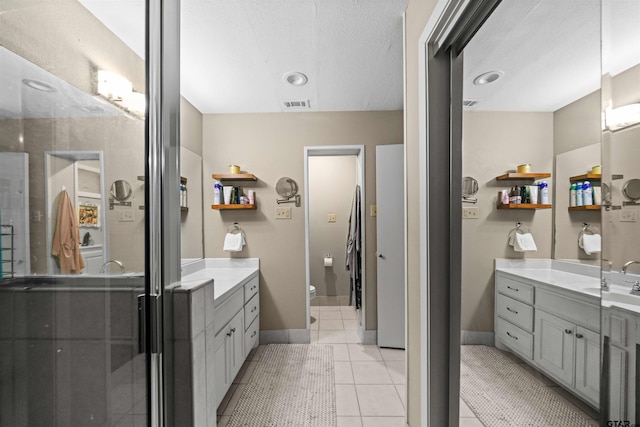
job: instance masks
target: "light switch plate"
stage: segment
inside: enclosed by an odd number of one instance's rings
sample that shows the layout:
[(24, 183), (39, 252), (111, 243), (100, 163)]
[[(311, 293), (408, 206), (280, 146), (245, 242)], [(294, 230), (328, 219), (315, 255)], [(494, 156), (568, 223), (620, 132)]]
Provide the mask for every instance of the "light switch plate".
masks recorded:
[(619, 214), (619, 221), (622, 222), (635, 222), (637, 221), (636, 212), (635, 210), (627, 209), (622, 209)]
[(126, 210), (119, 210), (118, 213), (118, 222), (133, 222), (134, 220), (134, 212), (131, 208)]
[(328, 214), (328, 222), (331, 223), (335, 223), (336, 221), (336, 215), (335, 213), (332, 213)]
[(373, 204), (374, 205), (370, 205), (370, 216), (372, 217), (376, 217), (377, 215), (377, 205)]
[(275, 210), (275, 218), (278, 219), (291, 219), (291, 208), (289, 207), (276, 207)]
[(477, 207), (466, 207), (462, 209), (462, 215), (463, 219), (479, 219), (479, 208)]

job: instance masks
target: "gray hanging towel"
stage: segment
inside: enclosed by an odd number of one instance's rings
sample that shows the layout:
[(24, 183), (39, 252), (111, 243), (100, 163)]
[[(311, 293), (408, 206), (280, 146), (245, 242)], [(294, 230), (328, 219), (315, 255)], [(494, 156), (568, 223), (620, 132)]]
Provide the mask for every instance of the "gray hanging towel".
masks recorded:
[(361, 308), (361, 214), (361, 201), (360, 186), (357, 185), (355, 191), (349, 222), (349, 226), (347, 239), (346, 256), (346, 268), (350, 273), (350, 297), (349, 304), (354, 305), (356, 309)]

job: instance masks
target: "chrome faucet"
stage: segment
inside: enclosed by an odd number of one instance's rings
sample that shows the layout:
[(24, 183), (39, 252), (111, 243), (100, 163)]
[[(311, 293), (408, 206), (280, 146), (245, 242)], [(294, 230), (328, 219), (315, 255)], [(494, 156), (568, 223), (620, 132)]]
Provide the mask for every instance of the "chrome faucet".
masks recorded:
[[(609, 285), (608, 287), (607, 277), (604, 277), (604, 275), (602, 275), (601, 280), (601, 289), (604, 291), (609, 291)], [(608, 265), (608, 270), (606, 271), (610, 272), (611, 271), (612, 263), (611, 261), (605, 258), (601, 258), (601, 262), (602, 262), (606, 261)], [(603, 271), (604, 273), (604, 268)]]
[(99, 272), (99, 274), (103, 274), (105, 272), (106, 266), (110, 264), (110, 263), (114, 263), (118, 265), (120, 267), (121, 273), (124, 273), (125, 272), (125, 268), (121, 261), (115, 260), (109, 260), (103, 264)]
[[(625, 280), (625, 282), (634, 284), (633, 285), (630, 294), (636, 295), (640, 295), (640, 282), (639, 280), (629, 281)], [(627, 268), (633, 264), (640, 264), (640, 261), (628, 261), (623, 265), (622, 270), (623, 274), (627, 274), (626, 273)]]

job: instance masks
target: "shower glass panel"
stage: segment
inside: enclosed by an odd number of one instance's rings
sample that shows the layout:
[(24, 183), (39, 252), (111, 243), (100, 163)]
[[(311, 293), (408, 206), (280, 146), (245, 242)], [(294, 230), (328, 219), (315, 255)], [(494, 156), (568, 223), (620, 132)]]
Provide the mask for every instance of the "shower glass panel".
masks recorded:
[(603, 362), (601, 396), (602, 425), (637, 425), (640, 421), (638, 394), (640, 379), (639, 373), (640, 323), (640, 218), (640, 193), (638, 185), (640, 181), (640, 104), (640, 6), (637, 1), (603, 0), (602, 19), (602, 161), (602, 213), (603, 243), (602, 284), (607, 287), (602, 291), (602, 334)]
[(131, 48), (110, 30), (111, 23), (129, 26), (128, 34), (145, 42), (145, 2), (132, 2), (139, 5), (137, 12), (124, 17), (112, 6), (111, 21), (97, 19), (94, 9), (106, 2), (65, 0), (55, 1), (0, 2), (0, 222), (1, 226), (0, 333), (0, 427), (45, 426), (147, 426), (147, 354), (138, 352), (138, 295), (145, 293), (145, 170), (146, 156), (145, 119), (145, 51)]

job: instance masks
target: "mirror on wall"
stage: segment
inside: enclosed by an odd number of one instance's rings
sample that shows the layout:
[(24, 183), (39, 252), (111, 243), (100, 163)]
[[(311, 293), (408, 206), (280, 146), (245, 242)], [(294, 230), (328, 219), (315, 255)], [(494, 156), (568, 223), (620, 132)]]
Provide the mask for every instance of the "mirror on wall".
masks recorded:
[(633, 425), (640, 423), (640, 405), (638, 398), (640, 357), (640, 243), (640, 224), (637, 217), (640, 213), (640, 206), (637, 201), (636, 184), (640, 178), (640, 167), (637, 161), (640, 157), (640, 117), (639, 113), (640, 91), (640, 3), (631, 1), (603, 0), (602, 39), (602, 96), (601, 100), (602, 130), (603, 187), (608, 187), (610, 191), (609, 199), (604, 203), (602, 214), (603, 239), (602, 268), (602, 334), (601, 338), (603, 379), (604, 386), (601, 394), (603, 419)]

